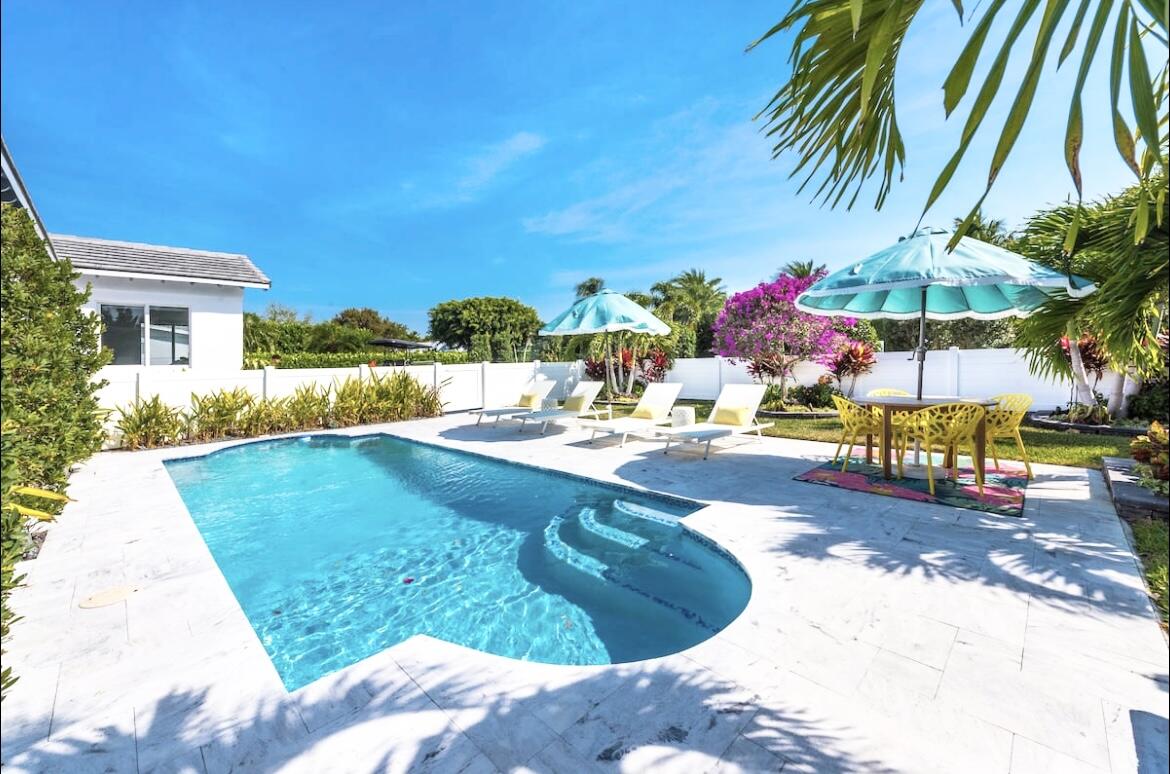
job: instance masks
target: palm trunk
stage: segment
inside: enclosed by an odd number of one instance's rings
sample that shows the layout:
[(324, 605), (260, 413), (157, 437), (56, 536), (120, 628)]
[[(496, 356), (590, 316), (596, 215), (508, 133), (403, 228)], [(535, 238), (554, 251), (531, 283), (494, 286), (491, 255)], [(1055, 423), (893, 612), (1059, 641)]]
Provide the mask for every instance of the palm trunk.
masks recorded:
[(605, 351), (606, 385), (611, 397), (616, 393), (612, 352), (612, 347), (609, 334), (605, 333)]
[(1084, 367), (1073, 326), (1070, 324), (1067, 335), (1069, 344), (1069, 352), (1075, 392), (1074, 402), (1086, 405), (1093, 405), (1095, 401), (1092, 388), (1088, 384), (1087, 374)]

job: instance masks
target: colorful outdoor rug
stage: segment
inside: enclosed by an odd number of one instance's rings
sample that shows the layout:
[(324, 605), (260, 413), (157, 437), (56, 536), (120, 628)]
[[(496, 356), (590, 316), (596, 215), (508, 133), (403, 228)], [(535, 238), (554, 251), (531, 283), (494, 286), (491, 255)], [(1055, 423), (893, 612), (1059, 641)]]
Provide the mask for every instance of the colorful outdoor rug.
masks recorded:
[(960, 468), (957, 480), (952, 478), (939, 467), (935, 469), (935, 495), (930, 495), (925, 469), (906, 467), (906, 478), (886, 480), (882, 475), (882, 466), (851, 459), (847, 472), (841, 472), (841, 460), (834, 464), (830, 461), (795, 477), (794, 479), (852, 490), (924, 502), (929, 502), (1009, 516), (1018, 517), (1022, 515), (1027, 478), (1023, 468), (988, 469), (985, 476), (984, 493), (979, 495), (972, 468)]

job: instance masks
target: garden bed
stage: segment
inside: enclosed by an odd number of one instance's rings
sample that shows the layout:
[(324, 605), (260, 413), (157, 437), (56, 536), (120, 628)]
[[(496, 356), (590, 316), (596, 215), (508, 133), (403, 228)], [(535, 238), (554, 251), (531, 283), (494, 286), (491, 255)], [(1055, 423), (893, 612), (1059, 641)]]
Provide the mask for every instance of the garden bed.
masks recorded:
[(1138, 477), (1133, 471), (1136, 462), (1130, 458), (1104, 457), (1102, 461), (1106, 481), (1109, 487), (1115, 508), (1119, 516), (1128, 521), (1136, 521), (1142, 519), (1159, 519), (1165, 521), (1170, 519), (1170, 500), (1140, 485)]
[(826, 419), (837, 418), (839, 414), (834, 410), (816, 410), (790, 411), (786, 410), (782, 411), (760, 409), (757, 413), (758, 416), (776, 419)]
[(1070, 430), (1082, 433), (1105, 435), (1117, 435), (1131, 437), (1142, 435), (1146, 432), (1145, 427), (1086, 424), (1057, 420), (1046, 414), (1032, 413), (1025, 418), (1025, 424), (1046, 429), (1061, 430)]

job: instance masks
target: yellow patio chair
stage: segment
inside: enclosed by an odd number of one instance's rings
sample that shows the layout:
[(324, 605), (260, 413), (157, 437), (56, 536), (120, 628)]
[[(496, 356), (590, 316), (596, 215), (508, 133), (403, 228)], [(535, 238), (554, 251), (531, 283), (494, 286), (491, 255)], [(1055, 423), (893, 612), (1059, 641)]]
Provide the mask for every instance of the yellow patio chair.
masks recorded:
[[(969, 448), (973, 461), (976, 456), (976, 435), (978, 423), (985, 413), (982, 406), (969, 403), (944, 403), (914, 412), (906, 426), (902, 428), (905, 442), (918, 441), (926, 453), (929, 490), (931, 495), (935, 495), (935, 483), (933, 473), (933, 449), (941, 447), (945, 455), (949, 451), (954, 473), (957, 479), (958, 455), (962, 446)], [(980, 465), (974, 466), (979, 494), (983, 493), (984, 475)], [(903, 476), (903, 460), (899, 455), (898, 464), (899, 477)]]
[(846, 472), (850, 456), (859, 436), (873, 435), (880, 439), (882, 431), (882, 423), (880, 414), (876, 415), (868, 408), (859, 405), (839, 395), (833, 395), (832, 399), (837, 408), (843, 428), (842, 436), (834, 455), (833, 464), (835, 465), (840, 456), (840, 450), (847, 440), (849, 445), (842, 468), (842, 472)]
[(1021, 393), (996, 395), (992, 397), (998, 404), (986, 413), (986, 438), (996, 469), (1000, 468), (995, 438), (1013, 438), (1024, 462), (1028, 480), (1033, 478), (1030, 462), (1020, 432), (1020, 426), (1033, 401), (1030, 395)]

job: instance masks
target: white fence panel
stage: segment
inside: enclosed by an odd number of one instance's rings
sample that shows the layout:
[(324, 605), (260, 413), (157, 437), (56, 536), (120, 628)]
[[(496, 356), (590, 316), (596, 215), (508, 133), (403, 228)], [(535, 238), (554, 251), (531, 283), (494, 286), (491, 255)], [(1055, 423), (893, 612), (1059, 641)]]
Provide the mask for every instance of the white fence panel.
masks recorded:
[(113, 410), (120, 407), (129, 407), (137, 400), (137, 372), (108, 367), (101, 369), (97, 378), (106, 380), (108, 383), (97, 391), (96, 397), (99, 406), (104, 409)]
[(489, 407), (513, 406), (522, 393), (526, 384), (533, 378), (535, 372), (533, 363), (499, 363), (482, 365), (486, 372), (486, 377), (484, 381), (482, 406)]
[(713, 400), (720, 390), (719, 358), (681, 358), (676, 359), (672, 368), (665, 377), (666, 381), (679, 383), (683, 385), (680, 395), (682, 399), (699, 400)]
[(291, 396), (301, 385), (312, 385), (321, 390), (330, 389), (340, 385), (350, 378), (357, 378), (360, 372), (357, 367), (347, 368), (298, 369), (282, 369), (270, 368), (265, 370), (265, 395), (270, 398), (281, 398)]
[(548, 396), (552, 399), (562, 400), (569, 395), (578, 382), (585, 378), (583, 361), (569, 362), (553, 362), (547, 363), (542, 361), (539, 365), (538, 372), (541, 377), (555, 381), (556, 385)]
[(438, 366), (440, 395), (444, 403), (443, 409), (445, 412), (462, 411), (480, 407), (482, 400), (482, 379), (484, 371), (482, 364), (457, 364)]
[(185, 409), (190, 407), (192, 393), (202, 395), (222, 390), (244, 389), (257, 398), (263, 397), (264, 375), (262, 371), (225, 371), (192, 369), (188, 371), (141, 371), (139, 375), (139, 397), (146, 400), (157, 394), (168, 406)]

